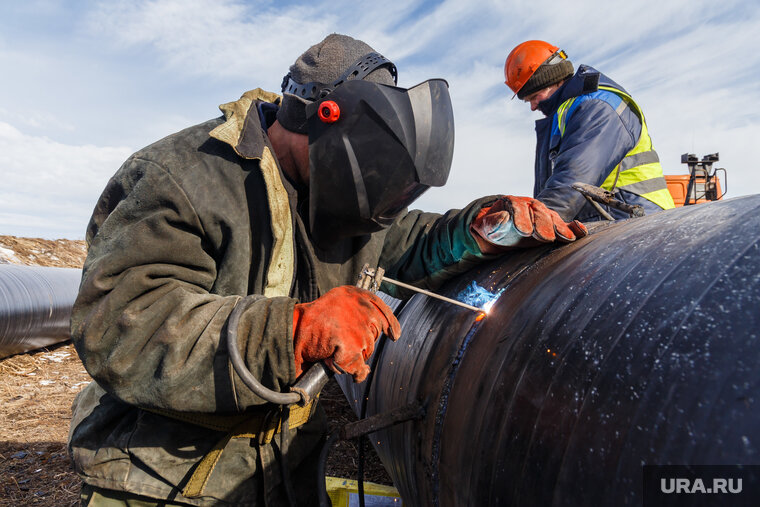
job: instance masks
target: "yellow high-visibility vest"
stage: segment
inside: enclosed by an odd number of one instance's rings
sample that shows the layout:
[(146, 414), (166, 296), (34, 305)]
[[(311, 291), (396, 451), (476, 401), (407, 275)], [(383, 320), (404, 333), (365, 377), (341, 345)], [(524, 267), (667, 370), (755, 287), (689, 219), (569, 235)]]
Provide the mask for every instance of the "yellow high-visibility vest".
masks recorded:
[[(619, 115), (627, 106), (631, 108), (641, 121), (641, 133), (635, 146), (627, 153), (606, 178), (601, 185), (603, 189), (613, 192), (616, 188), (628, 191), (645, 198), (664, 209), (670, 209), (675, 207), (672, 197), (667, 188), (659, 158), (652, 145), (642, 110), (629, 94), (613, 87), (600, 85), (597, 89), (608, 91), (620, 97), (622, 101), (615, 110)], [(560, 136), (564, 135), (567, 119), (567, 114), (577, 97), (573, 97), (562, 103), (557, 110), (557, 123), (559, 128)], [(598, 97), (616, 107), (606, 99), (603, 93)]]

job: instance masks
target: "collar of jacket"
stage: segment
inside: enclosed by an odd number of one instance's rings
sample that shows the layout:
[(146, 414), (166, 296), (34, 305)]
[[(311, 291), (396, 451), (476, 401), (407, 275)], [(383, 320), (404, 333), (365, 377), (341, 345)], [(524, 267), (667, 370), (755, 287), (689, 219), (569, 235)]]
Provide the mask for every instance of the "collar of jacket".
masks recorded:
[(267, 297), (288, 296), (293, 285), (295, 254), (293, 220), (290, 208), (290, 198), (288, 190), (284, 185), (281, 171), (275, 157), (270, 148), (260, 121), (256, 104), (259, 100), (279, 104), (280, 97), (276, 94), (258, 88), (247, 92), (237, 101), (219, 105), (220, 110), (225, 114), (226, 122), (210, 131), (209, 135), (231, 146), (241, 158), (259, 160), (259, 167), (266, 186), (272, 233), (274, 239), (271, 249), (271, 259), (267, 269), (267, 280), (263, 295)]
[(539, 103), (539, 110), (548, 117), (553, 116), (556, 112), (560, 105), (569, 99), (585, 94), (597, 91), (599, 86), (602, 85), (618, 89), (625, 93), (629, 93), (624, 88), (604, 74), (587, 65), (581, 64), (578, 69), (575, 75), (569, 79), (549, 98)]
[(560, 105), (569, 99), (580, 95), (597, 91), (601, 73), (593, 68), (582, 64), (574, 75), (569, 79), (553, 94), (547, 99), (539, 103), (538, 109), (548, 117), (553, 116), (556, 112)]
[(260, 159), (264, 148), (267, 145), (255, 105), (256, 101), (262, 101), (279, 104), (281, 97), (275, 93), (266, 91), (260, 88), (245, 92), (238, 100), (220, 105), (219, 108), (224, 114), (226, 121), (212, 130), (208, 135), (230, 145), (239, 156), (248, 159)]

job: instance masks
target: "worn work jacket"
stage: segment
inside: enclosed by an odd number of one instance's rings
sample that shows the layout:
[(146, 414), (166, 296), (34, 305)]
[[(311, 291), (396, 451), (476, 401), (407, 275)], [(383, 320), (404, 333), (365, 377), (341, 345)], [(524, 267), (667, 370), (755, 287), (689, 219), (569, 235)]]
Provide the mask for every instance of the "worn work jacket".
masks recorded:
[[(653, 148), (643, 114), (638, 106), (621, 86), (589, 66), (581, 65), (576, 74), (565, 83), (549, 98), (539, 104), (539, 108), (547, 117), (536, 122), (537, 146), (536, 152), (534, 196), (556, 211), (567, 221), (574, 219), (585, 221), (600, 220), (599, 213), (571, 185), (576, 182), (588, 183), (614, 192), (616, 198), (624, 202), (641, 205), (647, 213), (675, 207), (667, 189), (658, 157)], [(604, 207), (614, 218), (625, 218), (629, 216), (618, 210)]]
[[(275, 505), (283, 499), (277, 460), (279, 440), (250, 427), (238, 428), (237, 433), (213, 422), (241, 414), (256, 421), (277, 410), (248, 390), (231, 368), (225, 342), (227, 319), (241, 296), (260, 295), (242, 314), (238, 330), (242, 356), (252, 373), (268, 388), (282, 392), (295, 382), (292, 319), (295, 303), (311, 301), (338, 285), (354, 285), (363, 264), (385, 267), (388, 275), (424, 288), (436, 288), (447, 278), (467, 270), (483, 258), (467, 227), (476, 213), (494, 198), (485, 198), (443, 215), (413, 211), (401, 215), (390, 228), (370, 235), (337, 241), (328, 251), (315, 247), (307, 231), (308, 190), (294, 187), (281, 173), (258, 112), (262, 105), (279, 101), (277, 96), (258, 89), (247, 93), (238, 101), (221, 106), (224, 116), (178, 132), (132, 155), (109, 181), (97, 204), (87, 230), (88, 251), (80, 291), (71, 316), (73, 342), (87, 370), (95, 380), (75, 399), (69, 442), (76, 469), (86, 484), (195, 505), (260, 505), (265, 496)], [(318, 407), (305, 424), (291, 430), (288, 461), (301, 505), (313, 505), (319, 442), (327, 428), (324, 414)]]

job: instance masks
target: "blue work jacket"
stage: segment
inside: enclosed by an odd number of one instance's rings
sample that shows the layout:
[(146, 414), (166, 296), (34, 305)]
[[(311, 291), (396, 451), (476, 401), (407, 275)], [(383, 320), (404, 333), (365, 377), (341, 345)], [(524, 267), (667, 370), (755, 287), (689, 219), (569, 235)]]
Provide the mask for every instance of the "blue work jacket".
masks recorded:
[[(598, 97), (607, 92), (598, 89), (599, 85), (605, 85), (625, 91), (622, 87), (603, 74), (589, 66), (581, 65), (575, 75), (569, 79), (549, 98), (539, 103), (538, 108), (546, 117), (536, 122), (537, 146), (536, 151), (534, 197), (559, 213), (564, 220), (592, 221), (602, 219), (595, 208), (577, 191), (570, 186), (575, 182), (581, 182), (599, 186), (629, 151), (637, 144), (641, 131), (641, 121), (630, 107), (614, 109), (609, 102)], [(614, 196), (625, 203), (642, 205), (647, 214), (662, 210), (659, 206), (643, 197), (617, 188)], [(560, 135), (557, 119), (557, 110), (564, 102), (577, 96), (565, 127), (564, 134)], [(612, 208), (602, 206), (615, 218), (628, 218), (627, 214)]]

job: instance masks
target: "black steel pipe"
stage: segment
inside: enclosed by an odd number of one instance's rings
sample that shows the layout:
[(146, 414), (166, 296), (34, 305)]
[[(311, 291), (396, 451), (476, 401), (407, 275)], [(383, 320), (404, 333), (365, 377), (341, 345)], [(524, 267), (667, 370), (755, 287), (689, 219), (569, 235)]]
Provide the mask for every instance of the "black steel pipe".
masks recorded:
[(494, 294), (504, 289), (488, 317), (477, 323), (472, 312), (417, 295), (398, 312), (403, 336), (381, 348), (368, 392), (341, 375), (339, 381), (358, 413), (364, 401), (368, 417), (423, 399), (428, 400), (426, 417), (373, 433), (371, 439), (407, 505), (441, 506), (490, 505), (641, 505), (643, 464), (689, 464), (693, 465), (760, 464), (760, 338), (760, 194), (671, 210), (643, 217), (598, 225), (588, 237), (569, 245), (525, 250), (479, 268), (449, 283), (440, 292), (456, 299), (473, 281)]
[(81, 269), (0, 264), (0, 358), (40, 348), (70, 339), (69, 323), (71, 310), (76, 297), (81, 277)]

